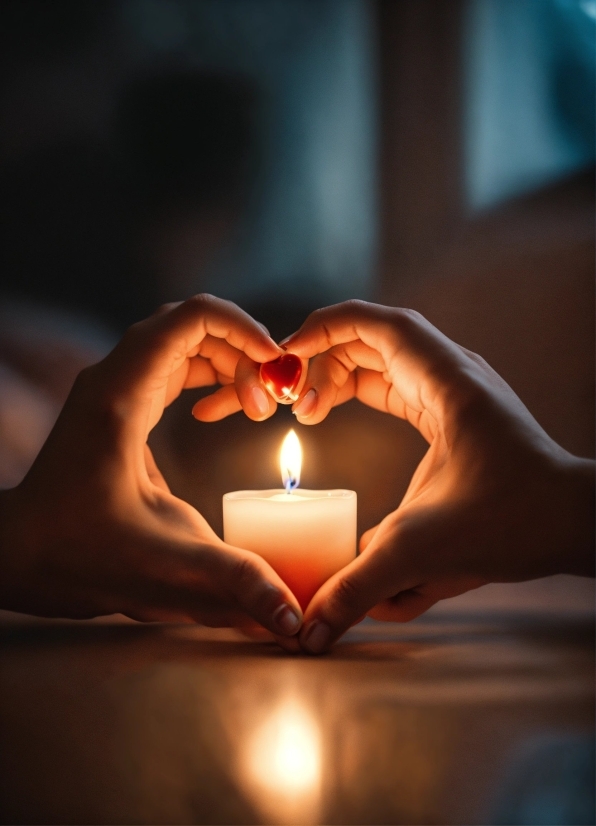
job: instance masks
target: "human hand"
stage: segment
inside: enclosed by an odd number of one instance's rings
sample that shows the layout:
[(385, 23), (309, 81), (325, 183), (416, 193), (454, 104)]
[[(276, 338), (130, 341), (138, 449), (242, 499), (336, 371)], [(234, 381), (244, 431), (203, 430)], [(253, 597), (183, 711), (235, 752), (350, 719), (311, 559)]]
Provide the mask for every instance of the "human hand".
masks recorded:
[(257, 362), (272, 360), (281, 352), (261, 326), (232, 303), (206, 296), (197, 296), (179, 305), (167, 305), (150, 318), (133, 326), (106, 359), (80, 373), (56, 424), (29, 473), (18, 487), (0, 493), (0, 607), (43, 616), (84, 618), (119, 612), (138, 620), (194, 621), (213, 626), (259, 624), (278, 636), (297, 632), (302, 614), (294, 596), (269, 565), (257, 555), (223, 544), (196, 510), (171, 494), (147, 446), (147, 436), (167, 406), (184, 388), (232, 382), (238, 360), (244, 352)]
[(333, 406), (354, 397), (371, 406), (411, 422), (430, 444), (398, 509), (362, 537), (359, 557), (323, 585), (308, 606), (299, 638), (304, 649), (320, 653), (365, 614), (383, 620), (406, 621), (421, 614), (439, 600), (494, 581), (518, 581), (560, 572), (593, 575), (594, 462), (573, 457), (549, 438), (508, 385), (481, 358), (449, 340), (417, 313), (355, 301), (313, 312), (298, 332), (284, 343), (288, 351), (311, 360), (306, 383), (293, 409), (302, 424), (315, 424), (323, 420)]
[[(243, 409), (247, 416), (256, 421), (262, 421), (273, 415), (277, 408), (277, 404), (292, 404), (299, 396), (306, 379), (309, 361), (284, 353), (280, 348), (281, 356), (265, 364), (253, 361), (246, 353), (240, 357), (236, 367), (233, 387), (222, 387), (200, 400), (193, 409), (193, 413), (197, 419), (204, 421), (216, 421)], [(262, 399), (267, 387), (267, 400)]]

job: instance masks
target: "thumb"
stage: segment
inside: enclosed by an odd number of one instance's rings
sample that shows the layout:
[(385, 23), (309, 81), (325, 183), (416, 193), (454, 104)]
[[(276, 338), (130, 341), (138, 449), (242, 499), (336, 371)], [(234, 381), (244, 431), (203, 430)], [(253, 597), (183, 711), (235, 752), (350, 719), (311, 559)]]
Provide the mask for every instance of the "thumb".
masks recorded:
[(378, 533), (371, 541), (366, 551), (324, 584), (315, 595), (309, 605), (300, 637), (302, 648), (310, 653), (321, 653), (327, 649), (354, 624), (371, 610), (375, 605), (388, 599), (405, 589), (413, 587), (416, 583), (405, 581), (396, 562), (395, 537), (390, 541), (379, 544)]
[(270, 565), (261, 557), (251, 552), (221, 543), (221, 547), (212, 545), (203, 546), (197, 556), (199, 580), (204, 580), (206, 573), (213, 588), (222, 595), (227, 597), (228, 601), (275, 635), (292, 636), (299, 631), (302, 621), (302, 612), (296, 597)]

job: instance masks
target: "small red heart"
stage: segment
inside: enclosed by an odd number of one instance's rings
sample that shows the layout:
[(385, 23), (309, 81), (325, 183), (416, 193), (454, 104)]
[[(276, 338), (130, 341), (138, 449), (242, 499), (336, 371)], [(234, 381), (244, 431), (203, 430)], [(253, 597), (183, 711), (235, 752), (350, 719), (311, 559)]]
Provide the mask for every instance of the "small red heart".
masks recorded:
[(285, 404), (293, 403), (298, 397), (297, 389), (302, 375), (302, 364), (300, 358), (293, 354), (285, 354), (272, 361), (262, 364), (260, 370), (260, 377), (269, 393), (277, 402)]

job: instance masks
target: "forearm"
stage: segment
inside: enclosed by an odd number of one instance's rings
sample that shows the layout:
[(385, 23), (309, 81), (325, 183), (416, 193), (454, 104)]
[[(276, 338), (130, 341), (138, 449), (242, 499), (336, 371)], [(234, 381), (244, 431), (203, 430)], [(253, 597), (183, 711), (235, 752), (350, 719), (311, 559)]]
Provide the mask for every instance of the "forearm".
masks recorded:
[(0, 609), (19, 610), (23, 586), (26, 586), (28, 559), (26, 536), (31, 526), (32, 514), (22, 516), (20, 512), (20, 498), (18, 492), (19, 488), (0, 490)]
[(565, 512), (563, 515), (564, 525), (568, 538), (563, 547), (564, 553), (562, 560), (564, 572), (593, 577), (595, 573), (595, 515), (596, 487), (596, 461), (571, 457), (563, 483)]

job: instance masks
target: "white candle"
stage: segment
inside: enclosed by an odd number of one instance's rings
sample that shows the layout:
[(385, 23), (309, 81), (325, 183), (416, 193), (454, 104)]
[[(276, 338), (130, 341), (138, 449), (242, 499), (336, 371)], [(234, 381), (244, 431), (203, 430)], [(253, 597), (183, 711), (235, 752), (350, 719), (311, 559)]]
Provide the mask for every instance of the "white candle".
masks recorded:
[(268, 562), (293, 591), (304, 610), (322, 583), (356, 557), (356, 492), (347, 490), (329, 490), (319, 491), (296, 489), (299, 482), (301, 458), (300, 446), (294, 431), (290, 431), (282, 447), (280, 462), (285, 489), (254, 491), (238, 491), (225, 494), (223, 498), (224, 539), (227, 543), (259, 554)]

